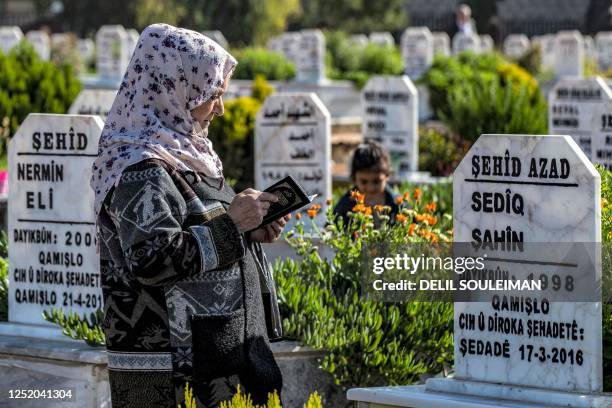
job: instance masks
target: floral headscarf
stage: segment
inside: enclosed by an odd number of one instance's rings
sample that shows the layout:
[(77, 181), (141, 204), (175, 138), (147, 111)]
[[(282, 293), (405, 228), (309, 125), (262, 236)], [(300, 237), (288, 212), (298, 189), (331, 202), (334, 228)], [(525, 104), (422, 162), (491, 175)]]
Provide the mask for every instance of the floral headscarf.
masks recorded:
[(106, 122), (99, 141), (97, 158), (92, 167), (93, 172), (90, 184), (95, 193), (94, 209), (97, 215), (107, 194), (119, 179), (123, 170), (130, 165), (149, 158), (159, 158), (181, 169), (199, 172), (211, 177), (223, 179), (222, 165), (208, 138), (202, 136), (202, 128), (192, 117), (190, 111), (205, 102), (221, 88), (225, 80), (233, 71), (237, 62), (228, 52), (212, 40), (197, 32), (164, 24), (155, 24), (146, 28), (141, 35)]

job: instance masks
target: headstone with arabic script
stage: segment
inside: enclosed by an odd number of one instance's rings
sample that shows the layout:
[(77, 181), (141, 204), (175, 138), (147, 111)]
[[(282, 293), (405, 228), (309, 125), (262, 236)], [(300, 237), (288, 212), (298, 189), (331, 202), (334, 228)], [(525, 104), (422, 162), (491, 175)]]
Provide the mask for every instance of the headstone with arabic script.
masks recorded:
[[(331, 117), (328, 110), (314, 93), (275, 93), (268, 97), (257, 115), (255, 129), (255, 189), (262, 190), (289, 175), (293, 177), (303, 188), (306, 193), (319, 195), (314, 202), (323, 205), (327, 198), (331, 198)], [(316, 219), (318, 225), (325, 225), (325, 214), (321, 211)]]

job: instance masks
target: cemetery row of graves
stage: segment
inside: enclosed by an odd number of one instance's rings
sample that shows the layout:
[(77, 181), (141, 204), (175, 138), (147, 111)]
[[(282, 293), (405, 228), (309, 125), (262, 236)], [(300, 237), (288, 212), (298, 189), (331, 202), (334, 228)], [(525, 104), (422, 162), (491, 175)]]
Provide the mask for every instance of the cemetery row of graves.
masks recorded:
[[(592, 302), (579, 311), (565, 306), (551, 311), (550, 321), (577, 322), (578, 338), (568, 341), (494, 329), (477, 332), (459, 325), (460, 316), (494, 315), (491, 305), (426, 302), (384, 303), (362, 298), (361, 277), (362, 249), (377, 243), (440, 243), (456, 241), (583, 242), (612, 241), (612, 172), (612, 118), (612, 91), (605, 77), (585, 75), (585, 65), (594, 60), (601, 74), (612, 65), (612, 34), (602, 33), (590, 42), (574, 31), (531, 39), (520, 35), (508, 36), (501, 53), (491, 52), (493, 45), (486, 37), (459, 35), (452, 39), (423, 28), (407, 28), (397, 51), (393, 37), (380, 32), (365, 36), (324, 35), (319, 29), (283, 34), (268, 43), (274, 54), (255, 49), (239, 54), (239, 65), (251, 58), (243, 72), (253, 83), (226, 102), (226, 114), (212, 122), (210, 136), (236, 186), (263, 188), (290, 173), (319, 201), (296, 217), (286, 240), (301, 257), (277, 260), (274, 267), (285, 334), (325, 353), (320, 365), (343, 387), (408, 384), (422, 380), (424, 376), (452, 371), (466, 377), (488, 381), (493, 370), (499, 382), (528, 385), (549, 377), (543, 386), (590, 393), (612, 388), (612, 305)], [(92, 197), (81, 175), (89, 171), (103, 123), (99, 117), (61, 115), (66, 113), (106, 115), (116, 91), (108, 90), (104, 102), (75, 104), (82, 85), (70, 67), (44, 62), (50, 39), (28, 33), (26, 37), (36, 51), (23, 44), (3, 47), (0, 64), (0, 116), (5, 136), (13, 139), (8, 152), (9, 174), (9, 190), (9, 237), (0, 247), (5, 258), (0, 262), (0, 316), (12, 322), (40, 323), (43, 312), (71, 334), (93, 345), (105, 344), (97, 313), (102, 304), (91, 201), (75, 202), (68, 197)], [(357, 83), (361, 137), (379, 141), (391, 154), (401, 211), (394, 220), (374, 229), (373, 217), (384, 220), (388, 209), (367, 207), (358, 195), (351, 226), (334, 225), (330, 211), (341, 190), (332, 189), (333, 108), (313, 93), (288, 93), (275, 81), (293, 78), (298, 83), (324, 87), (327, 73)], [(116, 26), (102, 27), (90, 54), (100, 78), (117, 79), (125, 69), (137, 34)], [(473, 209), (472, 196), (489, 193), (520, 200), (528, 211), (489, 211)], [(564, 362), (532, 361), (519, 351), (521, 344), (564, 349)], [(502, 357), (461, 351), (462, 341), (503, 343), (509, 338), (509, 352), (501, 351)], [(447, 179), (425, 185), (407, 183), (411, 174), (425, 170), (436, 176), (450, 176), (466, 153), (469, 157), (455, 174), (452, 185)], [(568, 366), (571, 351), (572, 388), (563, 388), (564, 375), (549, 375), (556, 366)], [(546, 136), (522, 140), (502, 134), (570, 135), (572, 139)], [(88, 319), (64, 319), (57, 310), (68, 309)], [(531, 318), (516, 311), (505, 315), (526, 324)], [(335, 255), (329, 260), (317, 253), (320, 246), (329, 247)], [(599, 164), (600, 190), (589, 162)], [(7, 44), (7, 30), (0, 29), (0, 44)], [(430, 108), (426, 120), (419, 113), (424, 104)], [(12, 30), (16, 45), (21, 40), (19, 32)], [(68, 149), (72, 155), (60, 157), (57, 152)], [(482, 133), (497, 134), (475, 142)], [(347, 50), (354, 50), (355, 61), (347, 57)], [(604, 258), (603, 275), (611, 271)], [(364, 66), (364, 60), (384, 63)], [(514, 364), (525, 370), (505, 370)], [(267, 74), (268, 82), (254, 75)]]

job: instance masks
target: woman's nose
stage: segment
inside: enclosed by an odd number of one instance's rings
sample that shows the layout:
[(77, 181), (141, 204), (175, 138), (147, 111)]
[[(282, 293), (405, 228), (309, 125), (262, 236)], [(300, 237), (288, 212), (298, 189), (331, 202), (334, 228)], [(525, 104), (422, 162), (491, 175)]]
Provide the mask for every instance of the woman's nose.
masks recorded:
[(215, 105), (215, 114), (218, 116), (222, 116), (224, 113), (224, 106), (223, 102), (222, 97), (219, 97)]

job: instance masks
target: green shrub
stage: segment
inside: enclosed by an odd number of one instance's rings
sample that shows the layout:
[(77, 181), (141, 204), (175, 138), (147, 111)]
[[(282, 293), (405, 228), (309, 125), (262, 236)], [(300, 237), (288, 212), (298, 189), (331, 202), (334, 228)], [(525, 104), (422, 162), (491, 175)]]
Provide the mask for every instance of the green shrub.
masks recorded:
[(0, 234), (0, 321), (8, 321), (8, 285), (9, 281), (8, 272), (8, 237), (5, 231), (1, 231)]
[(364, 50), (360, 66), (360, 69), (371, 74), (386, 75), (401, 75), (404, 69), (402, 59), (397, 47), (389, 45), (385, 46), (373, 44), (369, 44)]
[(9, 297), (8, 288), (8, 262), (6, 258), (0, 258), (0, 321), (8, 321), (8, 295)]
[(219, 155), (222, 161), (224, 169), (224, 175), (235, 182), (234, 188), (240, 190), (254, 186), (254, 177), (253, 173), (254, 165), (254, 132), (256, 115), (266, 97), (273, 92), (272, 88), (261, 75), (257, 75), (253, 84), (252, 97), (243, 97), (225, 102), (225, 114), (212, 120), (209, 130), (209, 137), (213, 143), (215, 150)]
[[(282, 408), (280, 398), (276, 392), (269, 394), (268, 400), (265, 406), (256, 405), (253, 403), (249, 395), (243, 394), (240, 388), (240, 385), (238, 385), (236, 394), (228, 401), (221, 402), (218, 408)], [(193, 394), (193, 390), (187, 382), (184, 391), (185, 408), (197, 408), (197, 402)], [(317, 392), (314, 392), (309, 398), (303, 408), (322, 408), (322, 404), (321, 399)], [(179, 403), (178, 408), (182, 408), (182, 404)]]
[[(609, 292), (611, 288), (612, 272), (610, 265), (612, 265), (612, 172), (607, 170), (602, 165), (596, 165), (601, 177), (602, 221), (602, 241), (604, 246), (602, 252), (603, 257), (602, 262), (603, 267), (602, 269), (604, 280), (604, 296), (606, 294), (608, 301), (612, 295)], [(604, 385), (604, 391), (608, 392), (612, 391), (612, 303), (608, 302), (603, 304), (602, 311), (603, 359)]]
[(267, 50), (263, 48), (246, 48), (236, 53), (238, 64), (232, 78), (239, 79), (254, 79), (257, 74), (263, 75), (268, 80), (288, 80), (294, 78), (296, 73), (295, 65), (288, 60), (281, 54)]
[(250, 97), (241, 97), (236, 99), (225, 102), (225, 112), (223, 116), (215, 118), (210, 124), (209, 135), (215, 150), (220, 157), (223, 164), (225, 178), (235, 180), (234, 188), (240, 191), (254, 185), (254, 153), (253, 149), (255, 121), (256, 115), (261, 105), (257, 99)]
[[(5, 116), (9, 118), (10, 135), (14, 134), (21, 123), (29, 113), (52, 113), (65, 114), (81, 89), (81, 85), (74, 74), (72, 67), (64, 64), (59, 66), (40, 60), (36, 53), (30, 45), (24, 41), (5, 55), (0, 52), (0, 111), (0, 122)], [(0, 154), (4, 148), (4, 144), (1, 145)]]
[(514, 93), (520, 93), (522, 88), (526, 88), (529, 98), (525, 98), (534, 106), (539, 107), (544, 103), (536, 81), (529, 73), (515, 64), (510, 63), (497, 53), (477, 54), (470, 52), (464, 52), (456, 56), (445, 57), (441, 56), (435, 57), (432, 65), (420, 81), (427, 86), (430, 93), (430, 103), (433, 111), (439, 116), (449, 116), (451, 112), (449, 97), (459, 86), (466, 87), (487, 84), (497, 81), (502, 88), (509, 84), (513, 85)]
[(94, 313), (90, 314), (89, 318), (84, 315), (82, 317), (73, 312), (66, 315), (63, 310), (52, 308), (50, 312), (44, 310), (43, 316), (46, 321), (56, 324), (62, 328), (62, 333), (67, 336), (76, 340), (84, 340), (89, 346), (105, 346), (105, 334), (101, 326), (103, 318), (103, 313), (100, 308)]
[(436, 130), (432, 129), (428, 129), (420, 132), (419, 137), (419, 170), (424, 171), (428, 171), (434, 176), (450, 176), (469, 148), (468, 144), (461, 140), (456, 140), (449, 135), (444, 135)]
[(348, 36), (344, 33), (336, 31), (331, 31), (326, 33), (327, 62), (327, 67), (330, 78), (335, 79), (349, 80), (354, 82), (359, 89), (364, 86), (371, 75), (400, 75), (403, 71), (403, 64), (401, 56), (398, 50), (395, 46), (385, 46), (373, 44), (362, 46), (351, 42)]
[[(417, 381), (422, 374), (439, 372), (448, 369), (453, 360), (453, 303), (430, 302), (384, 303), (361, 297), (361, 250), (364, 245), (385, 242), (398, 243), (449, 240), (448, 229), (452, 217), (435, 211), (435, 205), (424, 206), (422, 190), (417, 188), (411, 193), (406, 192), (407, 205), (402, 204), (402, 209), (394, 225), (389, 225), (385, 207), (367, 207), (359, 197), (348, 225), (335, 224), (330, 210), (327, 215), (329, 224), (323, 231), (315, 230), (315, 237), (335, 252), (330, 260), (322, 259), (312, 239), (304, 234), (303, 224), (299, 224), (287, 234), (287, 242), (297, 251), (298, 259), (277, 260), (274, 272), (285, 334), (324, 352), (320, 367), (332, 374), (336, 384), (348, 387), (407, 384)], [(379, 229), (373, 229), (373, 211), (383, 221)], [(316, 217), (317, 207), (307, 210), (308, 217)]]
[(525, 85), (517, 88), (515, 84), (509, 83), (503, 84), (496, 78), (487, 79), (483, 76), (480, 81), (457, 84), (448, 92), (448, 114), (440, 112), (441, 119), (455, 132), (462, 136), (465, 140), (474, 141), (482, 134), (486, 133), (497, 134), (545, 134), (547, 130), (547, 106), (543, 97), (533, 98), (530, 94), (529, 88)]
[(327, 51), (330, 58), (330, 62), (332, 67), (342, 72), (357, 71), (361, 69), (361, 57), (366, 47), (351, 42), (347, 34), (341, 31), (329, 31), (325, 33), (326, 45)]

